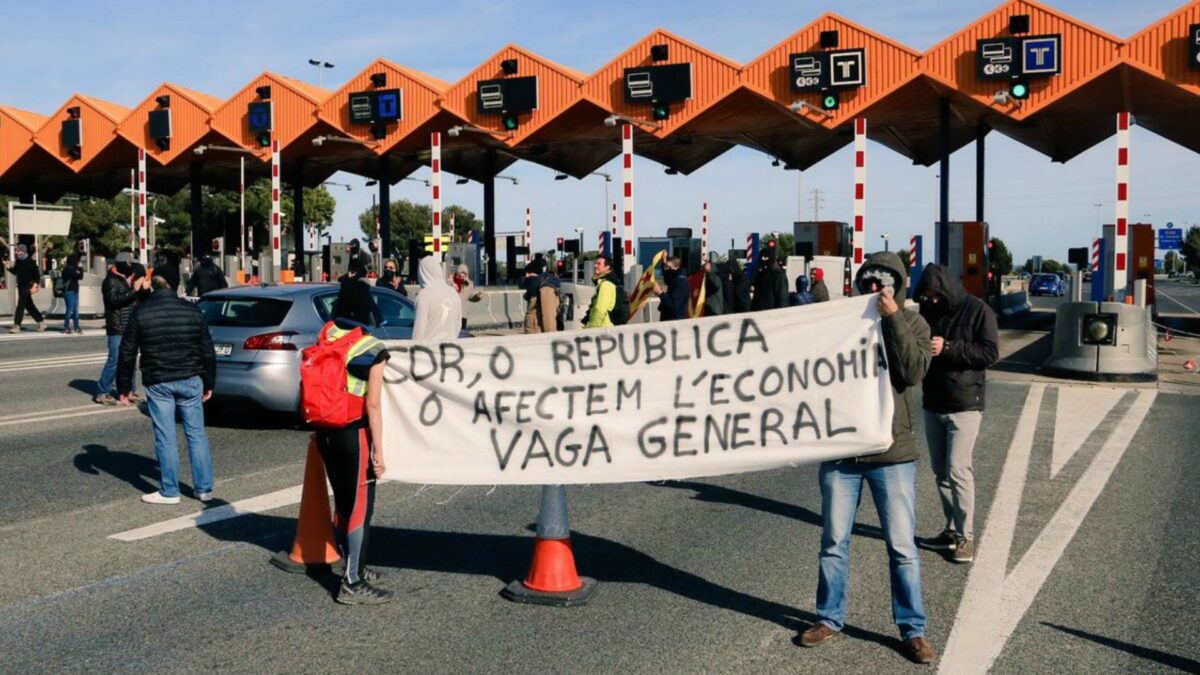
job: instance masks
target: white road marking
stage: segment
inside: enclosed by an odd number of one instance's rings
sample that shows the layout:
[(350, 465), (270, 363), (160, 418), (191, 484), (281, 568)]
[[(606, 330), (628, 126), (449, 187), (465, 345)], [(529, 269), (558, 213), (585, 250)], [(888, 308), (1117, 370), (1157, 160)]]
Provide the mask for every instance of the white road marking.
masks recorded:
[(107, 358), (107, 352), (97, 352), (93, 353), (68, 355), (63, 355), (51, 357), (18, 360), (12, 361), (6, 361), (2, 367), (30, 365), (42, 363), (49, 363), (57, 361), (90, 358)]
[(1124, 390), (1104, 388), (1068, 387), (1059, 387), (1054, 435), (1051, 458), (1050, 477), (1055, 478), (1061, 470), (1077, 452), (1125, 394)]
[(37, 422), (48, 420), (57, 421), (63, 419), (74, 418), (139, 410), (136, 406), (123, 406), (103, 407), (98, 405), (86, 406), (86, 407), (97, 408), (93, 410), (66, 414), (60, 414), (55, 411), (47, 411), (35, 413), (31, 413), (16, 419), (8, 419), (0, 422), (0, 427)]
[(97, 409), (97, 404), (93, 404), (46, 411), (36, 411), (0, 416), (0, 422), (17, 419), (51, 417), (64, 413), (93, 409)]
[(0, 342), (9, 341), (15, 341), (39, 339), (70, 339), (108, 337), (102, 328), (97, 328), (80, 335), (73, 334), (69, 335), (58, 332), (37, 332), (31, 331), (18, 334), (9, 334), (7, 332), (0, 336)]
[(1200, 315), (1200, 311), (1197, 311), (1191, 307), (1176, 299), (1170, 295), (1162, 291), (1159, 287), (1155, 287), (1155, 295), (1164, 297), (1192, 314)]
[(38, 363), (22, 364), (16, 362), (0, 366), (0, 373), (18, 372), (34, 370), (89, 365), (100, 365), (106, 361), (108, 355), (97, 356), (77, 357), (54, 359)]
[(1036, 411), (1026, 419), (1035, 397), (1040, 405), (1041, 394), (1032, 388), (1003, 470), (996, 496), (939, 669), (942, 673), (985, 673), (992, 665), (1071, 541), (1109, 479), (1156, 399), (1157, 391), (1141, 389), (1120, 423), (1032, 545), (1010, 574), (1005, 575), (1032, 447), (1032, 434), (1024, 436), (1025, 426), (1036, 427)]
[(132, 542), (168, 533), (213, 523), (244, 515), (259, 513), (299, 503), (303, 485), (298, 485), (289, 488), (232, 503), (111, 535), (107, 538), (127, 542)]

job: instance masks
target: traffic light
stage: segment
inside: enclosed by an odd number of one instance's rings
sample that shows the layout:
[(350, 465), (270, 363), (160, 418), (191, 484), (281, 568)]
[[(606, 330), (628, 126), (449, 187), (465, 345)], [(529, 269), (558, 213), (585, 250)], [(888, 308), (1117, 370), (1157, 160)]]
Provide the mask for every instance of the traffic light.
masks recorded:
[(1023, 80), (1018, 80), (1010, 85), (1010, 93), (1013, 99), (1018, 100), (1023, 100), (1028, 99), (1030, 92), (1029, 83)]
[(519, 126), (518, 116), (515, 114), (506, 114), (502, 116), (502, 122), (503, 128), (507, 131), (515, 131)]
[(561, 254), (564, 249), (564, 237), (558, 237), (556, 241), (556, 248), (557, 252)]
[(256, 141), (260, 147), (266, 148), (271, 146), (271, 136), (269, 132), (261, 132), (256, 135)]
[(556, 262), (556, 267), (558, 275), (560, 276), (565, 273), (565, 261), (562, 259), (558, 259)]
[(837, 110), (840, 106), (840, 95), (836, 92), (823, 94), (821, 104), (823, 109), (827, 111), (832, 111)]
[(655, 104), (652, 108), (652, 119), (656, 121), (663, 121), (668, 119), (670, 115), (669, 105), (665, 103), (658, 104)]

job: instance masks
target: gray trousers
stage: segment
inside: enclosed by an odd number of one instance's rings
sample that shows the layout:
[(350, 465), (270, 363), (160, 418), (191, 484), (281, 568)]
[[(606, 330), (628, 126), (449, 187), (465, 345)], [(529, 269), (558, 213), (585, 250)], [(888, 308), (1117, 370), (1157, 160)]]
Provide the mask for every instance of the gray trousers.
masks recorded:
[(925, 410), (924, 414), (925, 432), (931, 456), (931, 464), (936, 480), (946, 521), (945, 529), (967, 539), (973, 539), (973, 523), (975, 492), (973, 469), (973, 450), (979, 431), (982, 418), (982, 411), (971, 411), (947, 414), (938, 414)]

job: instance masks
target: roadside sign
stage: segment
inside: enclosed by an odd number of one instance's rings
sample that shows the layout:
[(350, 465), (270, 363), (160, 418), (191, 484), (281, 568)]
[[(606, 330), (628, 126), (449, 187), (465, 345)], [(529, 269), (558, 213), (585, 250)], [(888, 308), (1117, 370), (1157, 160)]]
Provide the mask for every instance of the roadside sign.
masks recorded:
[(348, 102), (350, 119), (350, 123), (394, 122), (402, 119), (402, 92), (398, 89), (376, 90), (350, 93)]
[(490, 113), (497, 114), (523, 114), (538, 109), (538, 76), (520, 77), (478, 81), (477, 86), (477, 111), (482, 114)]
[(640, 103), (667, 104), (685, 101), (692, 98), (692, 67), (690, 63), (683, 63), (624, 69), (624, 99), (626, 103), (633, 104)]
[(1182, 230), (1169, 227), (1167, 229), (1158, 229), (1158, 244), (1157, 248), (1161, 250), (1182, 250)]

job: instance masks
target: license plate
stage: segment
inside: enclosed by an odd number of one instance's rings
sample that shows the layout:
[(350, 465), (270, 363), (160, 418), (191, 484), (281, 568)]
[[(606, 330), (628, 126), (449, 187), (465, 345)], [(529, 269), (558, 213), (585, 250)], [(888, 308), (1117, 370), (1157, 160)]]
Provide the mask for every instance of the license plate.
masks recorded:
[(215, 354), (218, 356), (227, 356), (231, 355), (232, 351), (232, 344), (220, 343), (215, 343), (214, 348)]

